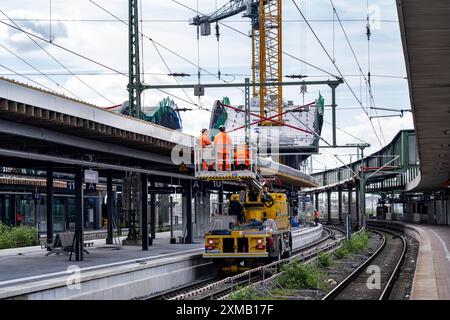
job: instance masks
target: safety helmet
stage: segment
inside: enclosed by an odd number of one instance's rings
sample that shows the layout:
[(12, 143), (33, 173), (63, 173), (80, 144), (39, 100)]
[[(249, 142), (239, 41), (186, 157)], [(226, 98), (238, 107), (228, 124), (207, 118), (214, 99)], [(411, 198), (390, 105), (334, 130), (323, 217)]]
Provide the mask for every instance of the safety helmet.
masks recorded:
[(225, 132), (225, 127), (226, 126), (223, 125), (219, 126), (219, 130), (223, 132), (224, 130)]

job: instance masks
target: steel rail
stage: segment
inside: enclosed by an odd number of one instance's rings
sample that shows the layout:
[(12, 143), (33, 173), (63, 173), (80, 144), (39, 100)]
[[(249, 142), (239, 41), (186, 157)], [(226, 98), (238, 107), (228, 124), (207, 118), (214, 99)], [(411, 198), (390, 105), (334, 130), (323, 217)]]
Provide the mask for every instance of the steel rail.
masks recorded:
[[(328, 232), (328, 235), (312, 243), (297, 249), (293, 253), (291, 257), (272, 262), (263, 266), (251, 269), (236, 275), (222, 279), (214, 283), (209, 284), (206, 286), (187, 293), (183, 293), (173, 297), (169, 298), (169, 300), (182, 300), (190, 298), (203, 293), (209, 290), (220, 287), (222, 285), (227, 285), (231, 282), (231, 287), (227, 286), (227, 288), (222, 288), (216, 292), (204, 296), (203, 299), (207, 299), (214, 295), (235, 287), (236, 285), (235, 281), (245, 277), (245, 280), (238, 282), (238, 284), (251, 282), (251, 275), (256, 272), (262, 274), (262, 280), (264, 280), (265, 270), (274, 267), (278, 268), (282, 264), (297, 260), (305, 261), (305, 259), (309, 259), (315, 257), (321, 252), (326, 251), (339, 244), (342, 239), (333, 241), (333, 242), (325, 246), (321, 246), (319, 251), (318, 249), (320, 244), (334, 237), (334, 232), (329, 227), (323, 227), (324, 230)], [(309, 252), (313, 250), (307, 250), (314, 247), (317, 249), (310, 253)], [(305, 252), (309, 253), (308, 255), (304, 256)]]
[(378, 299), (379, 300), (383, 300), (387, 299), (389, 293), (392, 287), (395, 278), (399, 271), (405, 256), (406, 252), (406, 241), (404, 237), (392, 231), (379, 228), (375, 228), (371, 227), (367, 229), (369, 229), (380, 235), (382, 238), (382, 243), (378, 249), (372, 254), (370, 258), (363, 263), (342, 281), (326, 295), (321, 300), (332, 300), (336, 298), (352, 281), (362, 273), (377, 256), (384, 250), (386, 243), (386, 238), (382, 232), (390, 233), (401, 238), (403, 243), (403, 248), (400, 257), (397, 262), (395, 267), (385, 285), (383, 290)]

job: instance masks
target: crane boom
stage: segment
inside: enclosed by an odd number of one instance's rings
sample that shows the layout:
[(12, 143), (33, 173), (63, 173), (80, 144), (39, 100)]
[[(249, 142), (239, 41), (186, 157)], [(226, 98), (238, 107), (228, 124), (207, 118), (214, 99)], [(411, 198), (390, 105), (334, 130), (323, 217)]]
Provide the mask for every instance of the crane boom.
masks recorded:
[[(278, 85), (262, 86), (257, 87), (253, 84), (253, 98), (259, 97), (259, 108), (261, 117), (269, 117), (278, 116), (278, 123), (282, 122), (283, 101), (282, 94), (282, 13), (281, 0), (231, 0), (215, 12), (208, 15), (198, 15), (190, 20), (190, 25), (202, 26), (202, 35), (210, 35), (210, 24), (230, 17), (242, 12), (244, 12), (243, 17), (247, 17), (251, 19), (251, 29), (250, 34), (252, 41), (252, 77), (253, 83), (278, 83)], [(272, 125), (275, 123), (270, 121), (268, 122), (262, 122), (261, 125)]]
[(190, 22), (191, 25), (200, 25), (204, 23), (213, 23), (230, 17), (240, 13), (246, 11), (245, 17), (250, 17), (252, 11), (259, 6), (260, 0), (231, 0), (215, 12), (208, 15), (197, 16), (191, 19)]

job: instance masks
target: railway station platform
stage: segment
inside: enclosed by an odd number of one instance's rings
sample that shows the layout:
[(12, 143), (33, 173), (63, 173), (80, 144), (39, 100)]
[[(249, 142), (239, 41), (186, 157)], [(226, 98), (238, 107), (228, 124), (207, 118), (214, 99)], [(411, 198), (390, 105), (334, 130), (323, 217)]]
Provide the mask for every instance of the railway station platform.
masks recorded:
[[(157, 235), (148, 251), (142, 251), (139, 246), (105, 245), (105, 239), (94, 240), (94, 245), (86, 248), (89, 252), (83, 261), (69, 261), (68, 256), (62, 254), (46, 256), (47, 251), (38, 246), (13, 249), (0, 250), (0, 299), (87, 299), (91, 300), (106, 299), (136, 299), (188, 284), (198, 279), (206, 278), (216, 273), (210, 260), (201, 258), (204, 251), (203, 239), (195, 239), (194, 244), (170, 244), (170, 232), (156, 234)], [(322, 234), (322, 226), (312, 227), (294, 228), (292, 232), (294, 249), (307, 245), (319, 239)], [(181, 236), (181, 231), (176, 231), (174, 236)]]
[(417, 240), (419, 244), (419, 248), (414, 277), (411, 292), (410, 300), (450, 300), (450, 227), (443, 225), (420, 224), (404, 223), (399, 221), (377, 220), (367, 220), (368, 225), (390, 228), (403, 232), (407, 235)]
[(446, 226), (426, 225), (410, 225), (406, 226), (417, 235), (416, 238), (420, 244), (418, 257), (411, 295), (411, 300), (450, 300), (450, 254), (449, 250), (450, 246), (450, 227)]

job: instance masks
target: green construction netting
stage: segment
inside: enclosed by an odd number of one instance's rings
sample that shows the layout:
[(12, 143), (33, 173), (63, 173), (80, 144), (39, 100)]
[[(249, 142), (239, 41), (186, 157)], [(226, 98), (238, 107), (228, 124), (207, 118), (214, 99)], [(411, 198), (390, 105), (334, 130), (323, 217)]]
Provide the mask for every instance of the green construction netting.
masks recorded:
[[(217, 102), (216, 103), (214, 109), (213, 107), (214, 112), (214, 116), (212, 124), (209, 129), (214, 129), (218, 130), (221, 125), (225, 125), (226, 122), (228, 118), (228, 112), (226, 111), (226, 107), (225, 107)], [(223, 104), (230, 105), (230, 101), (228, 97), (225, 97), (221, 100)], [(213, 132), (210, 133), (213, 134)]]
[(173, 129), (181, 129), (182, 127), (181, 118), (179, 114), (176, 110), (176, 105), (174, 101), (169, 98), (165, 98), (159, 102), (159, 105), (156, 111), (152, 115), (148, 115), (144, 114), (144, 120)]

